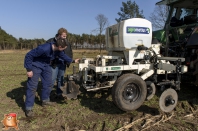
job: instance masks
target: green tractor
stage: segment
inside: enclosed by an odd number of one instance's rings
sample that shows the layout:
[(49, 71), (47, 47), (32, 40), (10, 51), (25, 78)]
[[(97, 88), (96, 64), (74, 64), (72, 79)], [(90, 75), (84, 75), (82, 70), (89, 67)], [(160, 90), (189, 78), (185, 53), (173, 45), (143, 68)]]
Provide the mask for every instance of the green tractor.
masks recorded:
[(186, 58), (184, 64), (188, 66), (188, 71), (185, 76), (192, 76), (190, 77), (185, 77), (188, 78), (192, 78), (194, 84), (198, 86), (198, 32), (198, 0), (163, 0), (161, 1), (156, 3), (156, 5), (167, 5), (169, 10), (168, 16), (165, 24), (164, 29), (155, 31), (153, 31), (153, 39), (157, 40), (159, 42), (163, 44), (164, 49), (165, 50), (161, 49), (161, 53), (165, 56), (174, 57), (182, 57)]

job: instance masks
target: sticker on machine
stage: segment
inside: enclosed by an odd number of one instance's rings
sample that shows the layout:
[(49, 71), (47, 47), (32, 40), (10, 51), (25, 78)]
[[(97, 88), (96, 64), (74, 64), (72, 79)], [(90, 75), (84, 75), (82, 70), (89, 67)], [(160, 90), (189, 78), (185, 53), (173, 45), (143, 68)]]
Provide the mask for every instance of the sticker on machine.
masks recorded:
[(128, 27), (130, 26), (126, 27), (127, 28), (126, 31), (128, 33), (132, 33), (145, 34), (149, 34), (150, 33), (150, 29), (147, 27)]

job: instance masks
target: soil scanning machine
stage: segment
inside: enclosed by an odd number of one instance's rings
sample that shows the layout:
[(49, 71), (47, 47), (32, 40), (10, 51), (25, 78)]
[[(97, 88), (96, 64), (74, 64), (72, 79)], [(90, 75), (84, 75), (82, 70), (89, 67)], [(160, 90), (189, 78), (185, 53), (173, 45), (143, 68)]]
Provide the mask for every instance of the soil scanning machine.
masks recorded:
[[(106, 50), (108, 51), (108, 55), (98, 55), (94, 58), (82, 58), (77, 71), (73, 67), (73, 74), (68, 75), (68, 80), (65, 86), (61, 87), (64, 95), (69, 99), (75, 99), (79, 93), (79, 87), (83, 88), (87, 91), (94, 91), (106, 89), (111, 88), (112, 96), (113, 101), (118, 108), (124, 111), (130, 111), (135, 110), (141, 106), (145, 100), (150, 100), (154, 96), (156, 92), (158, 87), (161, 94), (159, 101), (159, 105), (162, 111), (167, 112), (171, 112), (175, 107), (177, 103), (178, 99), (177, 90), (180, 90), (180, 78), (182, 73), (187, 72), (187, 67), (181, 64), (186, 59), (178, 57), (162, 57), (160, 54), (160, 43), (152, 44), (152, 26), (151, 22), (145, 19), (139, 18), (132, 18), (120, 22), (107, 28), (105, 37), (106, 41)], [(168, 80), (166, 76), (173, 73), (176, 74), (175, 80)], [(165, 79), (160, 79), (161, 74)], [(176, 64), (171, 64), (170, 61), (171, 61)]]

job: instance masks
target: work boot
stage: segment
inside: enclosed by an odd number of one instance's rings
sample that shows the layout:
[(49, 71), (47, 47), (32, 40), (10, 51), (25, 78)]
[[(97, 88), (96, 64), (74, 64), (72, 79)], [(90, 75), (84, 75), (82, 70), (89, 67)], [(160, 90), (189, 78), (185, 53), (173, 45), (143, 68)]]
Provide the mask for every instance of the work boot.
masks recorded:
[(34, 114), (32, 110), (25, 110), (25, 113), (26, 117), (30, 117), (34, 116)]
[(56, 100), (57, 96), (56, 94), (51, 94), (50, 97), (50, 101), (54, 102)]
[(58, 96), (57, 94), (57, 100), (65, 100), (66, 98), (61, 95), (63, 94), (59, 94)]
[(42, 102), (42, 105), (43, 107), (48, 106), (55, 106), (55, 102), (45, 101), (47, 102)]

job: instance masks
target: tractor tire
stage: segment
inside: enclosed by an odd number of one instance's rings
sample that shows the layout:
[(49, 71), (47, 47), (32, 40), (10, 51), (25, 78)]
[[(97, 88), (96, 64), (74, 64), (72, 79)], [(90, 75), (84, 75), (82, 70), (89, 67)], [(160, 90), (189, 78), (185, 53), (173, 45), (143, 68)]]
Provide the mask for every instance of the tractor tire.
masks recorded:
[(149, 100), (153, 98), (156, 92), (156, 88), (154, 83), (150, 81), (146, 81), (147, 89), (147, 93), (146, 100)]
[(112, 97), (113, 101), (118, 108), (124, 111), (130, 111), (135, 110), (141, 106), (145, 100), (146, 99), (147, 91), (147, 87), (145, 82), (140, 76), (133, 74), (125, 74), (120, 77), (119, 77), (112, 88)]

